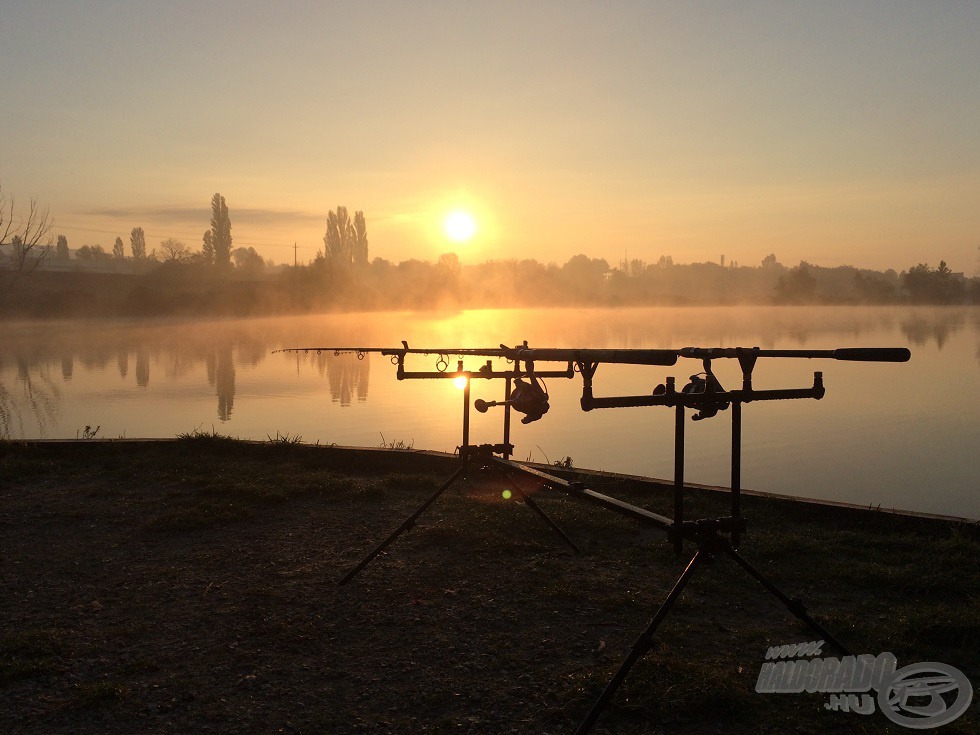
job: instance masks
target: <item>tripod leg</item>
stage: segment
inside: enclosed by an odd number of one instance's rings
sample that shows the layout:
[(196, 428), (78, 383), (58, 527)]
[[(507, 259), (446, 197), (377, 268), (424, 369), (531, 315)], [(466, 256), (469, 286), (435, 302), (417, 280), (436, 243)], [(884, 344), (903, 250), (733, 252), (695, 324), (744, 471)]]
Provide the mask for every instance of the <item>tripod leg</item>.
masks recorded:
[(693, 575), (694, 572), (703, 559), (702, 554), (708, 553), (699, 549), (690, 561), (648, 626), (635, 642), (629, 654), (606, 686), (602, 693), (576, 731), (574, 735), (584, 735), (589, 732), (608, 703), (635, 664), (651, 648), (653, 635), (672, 607)]
[(560, 537), (576, 554), (582, 553), (576, 545), (553, 519), (544, 512), (536, 502), (528, 495), (524, 492), (518, 482), (510, 475), (506, 473), (502, 473), (507, 480), (524, 503), (538, 514)]
[(819, 633), (821, 637), (846, 655), (850, 655), (850, 650), (807, 613), (806, 609), (800, 601), (789, 598), (733, 548), (729, 547), (724, 550), (769, 592), (782, 602), (785, 607), (798, 618)]
[(340, 587), (345, 585), (376, 557), (390, 545), (399, 535), (412, 527), (419, 516), (455, 482), (467, 470), (467, 464), (465, 463), (404, 522), (390, 535), (373, 550), (339, 582)]

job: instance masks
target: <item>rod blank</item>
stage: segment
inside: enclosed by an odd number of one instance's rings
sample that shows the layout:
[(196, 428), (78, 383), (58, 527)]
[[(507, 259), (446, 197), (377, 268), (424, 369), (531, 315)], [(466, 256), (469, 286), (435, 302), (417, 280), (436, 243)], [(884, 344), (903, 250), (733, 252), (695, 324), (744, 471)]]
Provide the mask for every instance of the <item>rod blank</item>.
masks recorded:
[(659, 349), (588, 349), (566, 348), (536, 348), (518, 347), (508, 351), (507, 357), (528, 362), (542, 361), (586, 363), (612, 363), (646, 365), (661, 365), (668, 366), (676, 364), (678, 354), (675, 350)]

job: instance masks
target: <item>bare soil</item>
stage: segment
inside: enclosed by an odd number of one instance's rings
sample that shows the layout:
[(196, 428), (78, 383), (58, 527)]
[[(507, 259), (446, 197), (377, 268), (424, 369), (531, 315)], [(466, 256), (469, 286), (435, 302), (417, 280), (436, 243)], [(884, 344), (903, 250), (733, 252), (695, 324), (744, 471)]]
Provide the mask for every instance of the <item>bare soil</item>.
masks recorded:
[[(350, 451), (277, 442), (259, 445), (200, 436), (171, 442), (0, 443), (0, 733), (573, 733), (681, 572), (695, 548), (677, 558), (660, 531), (548, 490), (534, 497), (583, 550), (577, 555), (525, 504), (503, 498), (500, 477), (482, 472), (450, 488), (409, 531), (344, 587), (337, 582), (453, 473), (452, 459), (409, 452)], [(900, 664), (936, 660), (957, 666), (980, 687), (980, 535), (974, 526), (746, 497), (750, 529), (741, 547), (744, 555), (788, 594), (805, 598), (813, 615), (859, 653), (895, 652)], [(883, 716), (829, 711), (826, 694), (757, 694), (755, 684), (768, 646), (813, 640), (817, 637), (726, 556), (700, 570), (594, 729), (594, 733), (903, 732)], [(621, 479), (582, 477), (595, 488), (664, 513), (670, 498), (665, 488)], [(725, 512), (722, 495), (691, 490), (690, 513), (714, 517)], [(980, 723), (976, 704), (943, 732), (978, 732)]]

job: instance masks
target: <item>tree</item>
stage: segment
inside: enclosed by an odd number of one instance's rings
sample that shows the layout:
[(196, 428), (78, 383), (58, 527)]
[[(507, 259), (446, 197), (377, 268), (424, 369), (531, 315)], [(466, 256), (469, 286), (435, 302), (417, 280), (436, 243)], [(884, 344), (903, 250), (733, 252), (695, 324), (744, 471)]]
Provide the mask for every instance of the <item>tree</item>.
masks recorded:
[(764, 269), (772, 269), (780, 267), (775, 254), (770, 254), (762, 260), (761, 267)]
[(26, 215), (18, 218), (14, 196), (6, 196), (0, 187), (0, 270), (17, 273), (32, 272), (46, 256), (50, 249), (50, 241), (42, 246), (41, 241), (46, 238), (54, 224), (47, 209), (41, 209), (36, 200), (30, 200)]
[(204, 233), (201, 256), (204, 263), (208, 265), (213, 265), (215, 261), (215, 253), (212, 232), (209, 230)]
[[(356, 238), (356, 234), (354, 226), (350, 219), (347, 208), (339, 205), (336, 210), (328, 213), (326, 232), (324, 238), (324, 254), (328, 261), (345, 271), (349, 269), (353, 262), (354, 243)], [(367, 246), (365, 237), (364, 246), (366, 251)]]
[(437, 267), (443, 277), (453, 278), (457, 278), (461, 272), (461, 266), (458, 255), (453, 252), (448, 252), (440, 255), (437, 263)]
[(260, 275), (264, 269), (265, 265), (264, 259), (257, 253), (253, 247), (240, 247), (233, 250), (233, 255), (236, 267), (243, 275), (254, 277)]
[(966, 288), (965, 283), (953, 276), (945, 261), (941, 261), (936, 270), (930, 270), (927, 264), (918, 264), (902, 274), (901, 279), (903, 285), (909, 293), (912, 304), (946, 304), (962, 302), (965, 296)]
[(171, 262), (186, 262), (190, 257), (190, 251), (184, 242), (173, 238), (168, 238), (160, 243), (163, 262), (173, 261)]
[(859, 271), (854, 276), (853, 283), (858, 303), (877, 304), (884, 304), (893, 303), (896, 299), (896, 284), (880, 274), (865, 274)]
[(124, 245), (121, 237), (116, 237), (113, 248), (113, 257), (118, 259), (122, 259), (125, 257), (124, 252)]
[(353, 262), (355, 266), (362, 267), (368, 265), (368, 241), (366, 233), (366, 223), (363, 211), (356, 211), (354, 220)]
[(77, 250), (76, 255), (77, 259), (83, 261), (91, 261), (93, 262), (109, 260), (112, 256), (103, 249), (101, 245), (84, 245)]
[(66, 236), (58, 234), (57, 239), (55, 255), (55, 260), (65, 261), (70, 259), (70, 252)]
[(215, 193), (212, 199), (211, 240), (214, 251), (214, 264), (220, 268), (230, 268), (232, 246), (231, 225), (228, 208), (224, 198), (219, 193)]
[(135, 261), (142, 261), (146, 259), (146, 250), (145, 233), (141, 227), (136, 227), (131, 231), (130, 240), (132, 256)]
[(815, 301), (817, 284), (816, 279), (811, 272), (809, 264), (804, 261), (797, 267), (790, 270), (788, 274), (781, 275), (776, 285), (774, 297), (777, 304), (800, 304), (811, 303)]

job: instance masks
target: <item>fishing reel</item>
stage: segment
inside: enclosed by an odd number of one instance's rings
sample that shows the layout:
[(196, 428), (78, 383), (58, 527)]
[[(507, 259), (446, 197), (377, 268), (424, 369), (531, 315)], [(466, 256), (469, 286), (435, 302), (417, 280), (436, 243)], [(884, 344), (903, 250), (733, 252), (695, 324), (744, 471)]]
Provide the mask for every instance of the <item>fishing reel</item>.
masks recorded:
[(506, 401), (485, 401), (481, 399), (474, 401), (474, 408), (481, 413), (486, 413), (491, 407), (504, 405), (509, 406), (520, 413), (525, 414), (521, 420), (523, 424), (528, 424), (542, 418), (550, 409), (549, 398), (548, 394), (534, 375), (530, 374), (530, 383), (520, 378), (515, 378), (515, 386)]
[[(695, 422), (716, 416), (718, 412), (728, 409), (731, 403), (727, 396), (728, 394), (710, 369), (710, 364), (705, 360), (705, 372), (689, 376), (690, 382), (681, 389), (681, 393), (696, 399), (691, 401), (685, 401), (684, 405), (698, 409), (692, 418)], [(664, 396), (674, 391), (672, 378), (669, 385), (660, 384), (653, 391), (653, 396)]]
[(682, 394), (694, 395), (703, 397), (703, 402), (698, 405), (698, 411), (691, 418), (696, 421), (714, 417), (718, 412), (729, 408), (731, 402), (723, 398), (725, 390), (711, 371), (707, 370), (706, 372), (690, 376), (690, 381), (682, 390)]

